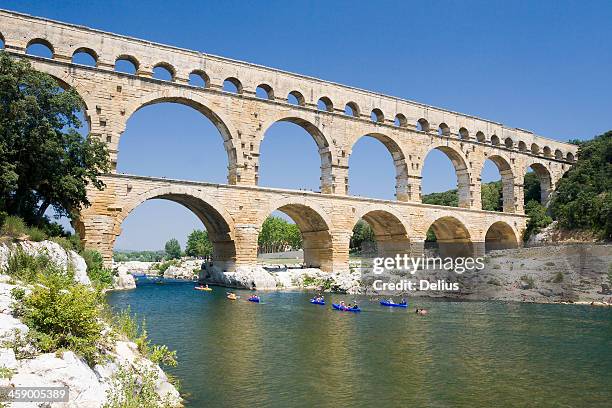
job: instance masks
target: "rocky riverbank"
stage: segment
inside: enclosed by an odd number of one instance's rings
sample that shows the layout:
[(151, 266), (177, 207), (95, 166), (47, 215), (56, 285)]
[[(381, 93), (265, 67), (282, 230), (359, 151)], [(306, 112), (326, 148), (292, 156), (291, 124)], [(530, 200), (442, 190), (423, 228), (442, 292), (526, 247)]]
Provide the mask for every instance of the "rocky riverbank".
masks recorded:
[[(72, 251), (66, 251), (53, 242), (43, 241), (38, 243), (26, 242), (0, 245), (0, 387), (69, 387), (69, 402), (45, 403), (45, 407), (99, 408), (104, 406), (121, 407), (121, 397), (128, 387), (132, 391), (147, 387), (156, 394), (161, 406), (162, 401), (169, 406), (180, 406), (183, 400), (160, 366), (147, 358), (139, 350), (137, 344), (118, 332), (106, 321), (96, 319), (102, 329), (103, 344), (97, 345), (100, 362), (91, 365), (81, 356), (70, 350), (64, 350), (51, 353), (38, 352), (37, 343), (28, 334), (33, 330), (21, 320), (16, 293), (28, 295), (40, 284), (26, 284), (9, 275), (5, 275), (11, 256), (20, 249), (32, 256), (44, 255), (50, 262), (54, 262), (65, 271), (70, 267), (74, 272), (75, 282), (90, 286), (84, 259)], [(40, 403), (7, 403), (1, 406), (27, 407), (40, 407)]]

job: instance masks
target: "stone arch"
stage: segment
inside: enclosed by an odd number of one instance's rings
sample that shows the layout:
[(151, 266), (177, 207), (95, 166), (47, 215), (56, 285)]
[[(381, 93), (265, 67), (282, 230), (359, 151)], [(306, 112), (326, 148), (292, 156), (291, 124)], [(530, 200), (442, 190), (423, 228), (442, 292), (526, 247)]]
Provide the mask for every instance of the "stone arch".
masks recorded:
[(508, 137), (504, 140), (504, 144), (506, 148), (511, 149), (512, 149), (514, 145), (514, 141), (509, 137)]
[(322, 97), (318, 99), (317, 105), (318, 109), (324, 111), (329, 112), (333, 112), (334, 108), (333, 109), (333, 104), (330, 98), (325, 96)]
[(470, 139), (468, 130), (464, 127), (461, 127), (458, 132), (459, 138), (463, 140), (467, 140)]
[(531, 153), (535, 155), (539, 155), (540, 153), (540, 148), (536, 143), (532, 143), (531, 148)]
[(545, 146), (543, 149), (543, 155), (546, 157), (551, 157), (552, 155), (551, 148), (549, 146)]
[(466, 161), (462, 152), (447, 144), (438, 144), (430, 148), (422, 157), (422, 162), (420, 166), (420, 173), (421, 181), (425, 161), (430, 152), (435, 149), (444, 153), (450, 160), (453, 165), (457, 179), (457, 187), (458, 191), (459, 207), (464, 208), (470, 208), (472, 199), (470, 189), (471, 184), (470, 173)]
[(84, 106), (83, 107), (86, 121), (91, 133), (92, 126), (90, 112), (90, 107), (95, 106), (94, 102), (88, 100), (91, 91), (78, 82), (69, 72), (62, 69), (53, 69), (51, 70), (46, 70), (45, 73), (53, 78), (63, 90), (73, 89), (78, 94), (82, 101)]
[(258, 229), (260, 230), (266, 218), (274, 211), (281, 211), (291, 218), (296, 224), (301, 232), (303, 244), (304, 258), (304, 263), (306, 267), (314, 267), (319, 268), (324, 271), (332, 271), (333, 265), (333, 247), (330, 227), (332, 224), (327, 211), (318, 205), (310, 201), (306, 198), (288, 198), (271, 203), (266, 210), (262, 212), (258, 225)]
[(533, 170), (537, 177), (540, 183), (541, 197), (540, 201), (543, 205), (547, 205), (549, 201), (551, 192), (553, 191), (553, 186), (552, 177), (550, 171), (543, 164), (538, 161), (532, 161), (527, 163), (527, 165), (524, 170), (523, 176), (523, 180), (529, 168)]
[(488, 252), (492, 250), (514, 249), (519, 247), (519, 239), (515, 230), (510, 225), (503, 221), (495, 221), (487, 228), (485, 236), (485, 252)]
[(26, 46), (26, 53), (28, 53), (28, 48), (33, 45), (42, 45), (48, 48), (51, 53), (52, 60), (55, 56), (55, 49), (53, 46), (47, 39), (43, 38), (34, 38), (29, 41)]
[(360, 117), (360, 111), (359, 107), (355, 102), (351, 101), (347, 103), (345, 107), (345, 114), (347, 111), (346, 107), (350, 108), (352, 113), (348, 116), (356, 117), (356, 118)]
[(381, 257), (394, 257), (398, 254), (410, 254), (410, 241), (408, 233), (409, 227), (404, 223), (402, 215), (389, 207), (371, 206), (363, 208), (355, 214), (353, 221), (353, 226), (361, 219), (367, 222), (371, 227), (375, 237), (377, 248), (377, 255)]
[(478, 131), (476, 134), (476, 138), (478, 142), (483, 143), (487, 142), (486, 141), (486, 137), (485, 135), (482, 131)]
[(438, 131), (438, 135), (441, 136), (450, 136), (451, 131), (449, 126), (445, 123), (443, 122), (439, 124)]
[(151, 189), (136, 195), (125, 198), (127, 203), (116, 217), (116, 221), (113, 242), (121, 232), (121, 225), (133, 210), (146, 201), (154, 199), (163, 199), (175, 202), (182, 205), (191, 211), (202, 221), (208, 232), (213, 248), (213, 263), (224, 270), (231, 270), (235, 267), (236, 253), (236, 246), (234, 240), (234, 221), (221, 204), (211, 197), (206, 197), (187, 187), (177, 186), (170, 186)]
[[(226, 83), (228, 83), (234, 86), (236, 91), (231, 93), (239, 94), (242, 94), (243, 90), (243, 86), (240, 80), (234, 77), (227, 77), (223, 82), (223, 87), (224, 89)], [(231, 92), (232, 91), (225, 91), (227, 92)]]
[(133, 66), (135, 71), (134, 74), (138, 74), (140, 68), (140, 64), (137, 58), (131, 55), (125, 54), (120, 54), (115, 60), (115, 71), (117, 71), (117, 62), (122, 61), (126, 61), (130, 62)]
[(496, 135), (492, 135), (491, 138), (491, 144), (495, 146), (498, 146), (500, 143), (500, 138)]
[[(261, 127), (263, 130), (259, 141), (260, 147), (263, 142), (266, 133), (271, 126), (278, 122), (287, 122), (295, 124), (304, 129), (313, 139), (316, 143), (321, 160), (321, 192), (328, 193), (332, 192), (331, 177), (331, 167), (333, 160), (329, 142), (327, 138), (319, 128), (310, 121), (310, 119), (300, 112), (293, 112), (291, 116), (283, 116), (287, 113), (281, 112), (281, 114), (269, 120)], [(255, 179), (258, 180), (258, 174)]]
[(470, 257), (474, 255), (474, 247), (472, 242), (470, 233), (464, 222), (455, 216), (445, 215), (433, 220), (426, 231), (430, 228), (433, 230), (436, 236), (437, 249), (441, 258), (449, 257), (453, 258), (458, 257)]
[(396, 171), (396, 175), (395, 196), (398, 201), (408, 201), (410, 193), (409, 190), (408, 165), (402, 149), (394, 139), (386, 135), (379, 133), (371, 133), (366, 135), (361, 136), (354, 140), (348, 152), (349, 158), (356, 143), (363, 137), (371, 137), (377, 140), (383, 144), (391, 155)]
[(265, 94), (265, 98), (264, 99), (270, 100), (274, 100), (274, 93), (273, 88), (269, 85), (265, 83), (261, 83), (263, 84), (258, 85), (256, 89), (257, 93), (257, 89), (261, 89)]
[(175, 79), (176, 74), (176, 70), (171, 64), (162, 61), (154, 65), (152, 69), (151, 75), (154, 75), (154, 72), (156, 68), (162, 68), (162, 69), (167, 71), (170, 76), (169, 82), (170, 81), (174, 81)]
[(527, 150), (527, 146), (525, 142), (523, 141), (519, 141), (518, 146), (518, 150), (522, 152), (526, 152)]
[[(514, 187), (515, 181), (514, 172), (511, 165), (511, 160), (500, 153), (485, 157), (486, 159), (494, 163), (500, 174), (502, 183), (503, 205), (503, 212), (515, 212), (516, 210), (515, 204)], [(483, 162), (478, 174), (479, 179), (480, 179), (486, 160)]]
[(231, 126), (229, 121), (221, 114), (210, 109), (205, 98), (188, 90), (179, 90), (173, 94), (167, 90), (164, 91), (154, 92), (135, 100), (130, 104), (126, 106), (125, 113), (125, 119), (119, 132), (123, 133), (128, 120), (135, 112), (144, 107), (160, 103), (178, 103), (192, 108), (201, 113), (213, 123), (223, 138), (224, 146), (228, 156), (228, 165), (229, 169), (228, 180), (229, 184), (235, 184), (240, 181), (237, 173), (238, 161), (238, 154), (234, 136), (236, 132)]
[(428, 121), (424, 118), (419, 118), (416, 124), (417, 130), (424, 132), (429, 132), (430, 130), (430, 125)]
[(557, 149), (556, 149), (554, 154), (555, 158), (555, 159), (560, 160), (564, 159), (563, 158), (563, 154), (561, 150)]
[(289, 100), (289, 96), (291, 96), (295, 98), (296, 102), (296, 106), (305, 106), (306, 102), (302, 92), (295, 90), (291, 90), (293, 91), (290, 91), (287, 98), (289, 103), (292, 104)]
[(406, 127), (408, 122), (406, 116), (401, 113), (397, 113), (399, 114), (396, 114), (394, 122), (395, 126), (400, 127)]
[(379, 124), (385, 123), (384, 122), (384, 115), (381, 109), (377, 108), (374, 108), (371, 113), (371, 118), (372, 122)]
[[(188, 76), (193, 76), (191, 75), (199, 77), (202, 81), (204, 85), (200, 87), (206, 88), (210, 88), (210, 79), (208, 75), (207, 75), (205, 71), (198, 69), (191, 71), (190, 75)], [(192, 83), (190, 78), (190, 85), (193, 86), (197, 86)]]
[(566, 156), (566, 160), (572, 162), (575, 160), (574, 155), (573, 153), (569, 152), (568, 152)]
[(97, 52), (90, 48), (86, 47), (79, 47), (73, 52), (72, 56), (73, 60), (74, 58), (77, 54), (83, 53), (88, 55), (92, 58), (94, 62), (94, 66), (96, 66), (97, 68), (99, 55), (98, 56)]

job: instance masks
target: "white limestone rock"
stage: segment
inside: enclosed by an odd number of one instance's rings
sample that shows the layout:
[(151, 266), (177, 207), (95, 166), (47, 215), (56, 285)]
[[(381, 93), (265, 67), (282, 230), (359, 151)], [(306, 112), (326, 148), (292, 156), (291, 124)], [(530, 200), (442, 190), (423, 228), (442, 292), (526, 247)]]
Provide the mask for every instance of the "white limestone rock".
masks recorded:
[(128, 271), (127, 267), (123, 266), (120, 266), (115, 269), (118, 275), (113, 276), (113, 290), (128, 290), (136, 288), (136, 284), (135, 279)]

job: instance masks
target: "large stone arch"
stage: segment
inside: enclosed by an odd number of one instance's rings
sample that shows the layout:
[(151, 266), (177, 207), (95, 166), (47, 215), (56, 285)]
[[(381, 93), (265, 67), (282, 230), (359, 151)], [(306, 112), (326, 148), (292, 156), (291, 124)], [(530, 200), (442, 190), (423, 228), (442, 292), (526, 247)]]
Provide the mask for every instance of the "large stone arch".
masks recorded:
[(201, 195), (186, 187), (177, 186), (175, 187), (167, 187), (155, 188), (127, 198), (125, 204), (115, 218), (115, 226), (113, 242), (121, 234), (121, 225), (133, 210), (145, 202), (154, 199), (162, 199), (172, 201), (185, 207), (195, 214), (205, 226), (213, 247), (213, 263), (224, 270), (231, 270), (235, 267), (236, 255), (236, 247), (234, 239), (234, 220), (221, 204), (211, 197)]
[(425, 231), (432, 228), (436, 236), (437, 249), (441, 257), (470, 257), (474, 255), (474, 247), (471, 235), (466, 222), (459, 217), (454, 215), (443, 215), (431, 220)]
[(485, 231), (485, 251), (488, 252), (492, 250), (510, 249), (519, 248), (520, 237), (516, 230), (506, 222), (502, 221), (495, 221), (490, 224)]
[(533, 159), (526, 162), (524, 166), (522, 175), (521, 183), (524, 183), (524, 178), (527, 173), (529, 168), (533, 170), (537, 177), (540, 183), (541, 195), (540, 202), (544, 205), (548, 205), (552, 191), (553, 192), (554, 187), (553, 180), (551, 172), (542, 162), (536, 159)]
[(515, 186), (515, 178), (514, 173), (510, 159), (502, 153), (497, 152), (495, 153), (484, 157), (479, 169), (477, 170), (478, 180), (480, 181), (486, 160), (489, 160), (495, 164), (501, 176), (503, 200), (503, 212), (516, 212)]
[(404, 217), (398, 212), (391, 207), (376, 205), (362, 207), (356, 214), (353, 220), (353, 226), (361, 219), (367, 222), (373, 230), (377, 247), (378, 257), (394, 257), (398, 254), (410, 254), (410, 248), (409, 227), (404, 221)]
[[(281, 112), (274, 115), (263, 122), (261, 127), (262, 131), (260, 136), (259, 147), (261, 148), (266, 133), (275, 123), (282, 122), (292, 123), (301, 127), (311, 136), (316, 144), (321, 161), (321, 192), (326, 193), (332, 193), (334, 189), (332, 184), (332, 165), (334, 162), (334, 157), (330, 142), (321, 129), (320, 123), (315, 123), (319, 121), (313, 121), (311, 117), (296, 110), (290, 113)], [(258, 179), (258, 174), (255, 179)]]
[(300, 230), (303, 239), (304, 263), (307, 267), (316, 267), (326, 271), (332, 271), (333, 267), (333, 246), (331, 233), (330, 231), (332, 223), (327, 211), (318, 205), (304, 198), (288, 198), (275, 201), (268, 206), (267, 209), (261, 212), (258, 223), (258, 228), (260, 231), (264, 221), (273, 211), (281, 211), (290, 217), (296, 224)]
[(391, 137), (381, 133), (373, 132), (357, 137), (352, 143), (347, 153), (348, 153), (349, 158), (356, 143), (364, 137), (371, 137), (379, 141), (386, 147), (392, 158), (396, 172), (395, 196), (398, 201), (409, 201), (411, 196), (408, 174), (408, 166), (404, 152), (398, 143)]
[(127, 123), (133, 114), (144, 107), (161, 103), (175, 103), (187, 106), (192, 108), (204, 115), (218, 130), (223, 140), (224, 147), (227, 153), (229, 174), (228, 175), (228, 184), (235, 184), (240, 181), (238, 171), (239, 166), (238, 159), (240, 157), (238, 149), (239, 143), (235, 143), (235, 136), (237, 132), (232, 126), (230, 122), (219, 109), (211, 108), (212, 103), (202, 96), (187, 90), (170, 91), (165, 89), (165, 91), (153, 92), (141, 97), (133, 99), (125, 108), (124, 120), (118, 130), (121, 135), (126, 130)]
[(452, 144), (444, 143), (438, 143), (428, 147), (427, 151), (423, 153), (420, 165), (420, 173), (419, 173), (421, 180), (425, 161), (428, 155), (434, 150), (438, 150), (444, 153), (449, 159), (454, 167), (457, 180), (457, 186), (459, 203), (457, 204), (462, 208), (471, 208), (473, 204), (473, 201), (471, 189), (472, 185), (470, 171), (467, 165), (466, 159), (462, 151), (456, 148)]

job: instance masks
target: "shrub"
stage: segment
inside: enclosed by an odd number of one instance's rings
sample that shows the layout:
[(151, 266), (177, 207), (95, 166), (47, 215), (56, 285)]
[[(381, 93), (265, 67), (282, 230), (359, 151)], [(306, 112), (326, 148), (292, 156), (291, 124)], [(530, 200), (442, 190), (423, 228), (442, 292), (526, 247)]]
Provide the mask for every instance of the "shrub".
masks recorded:
[(107, 401), (102, 408), (164, 408), (172, 406), (168, 398), (161, 399), (156, 392), (156, 383), (159, 375), (153, 370), (145, 368), (138, 371), (134, 368), (123, 364), (115, 373), (111, 379), (111, 385), (107, 391)]
[(87, 273), (92, 282), (102, 287), (109, 287), (112, 283), (112, 277), (113, 275), (112, 270), (103, 267), (103, 259), (101, 255), (98, 251), (87, 249), (85, 249), (81, 254), (87, 265)]
[(100, 361), (99, 354), (97, 346), (101, 338), (102, 326), (99, 321), (100, 311), (100, 300), (97, 292), (92, 291), (84, 285), (76, 284), (67, 285), (65, 279), (56, 275), (46, 275), (41, 278), (41, 285), (35, 286), (31, 294), (24, 299), (24, 321), (31, 330), (34, 343), (41, 352), (53, 352), (63, 349), (70, 349), (84, 358), (88, 363), (92, 365)]
[(564, 276), (562, 272), (560, 270), (555, 276), (552, 281), (554, 283), (560, 283), (564, 280)]
[(67, 238), (66, 237), (58, 236), (59, 237), (54, 237), (50, 238), (50, 241), (54, 242), (61, 246), (64, 250), (69, 251), (73, 251), (76, 249), (73, 245), (73, 242)]
[(57, 267), (52, 265), (48, 257), (44, 255), (33, 256), (26, 253), (19, 247), (10, 255), (6, 272), (9, 276), (27, 283), (34, 283), (39, 275), (44, 273), (49, 268)]
[(543, 228), (544, 228), (553, 222), (552, 218), (547, 214), (547, 209), (543, 205), (536, 201), (532, 200), (527, 203), (525, 207), (525, 212), (529, 217), (524, 235), (524, 240), (527, 241), (529, 237), (536, 234)]
[(37, 242), (43, 241), (43, 240), (47, 239), (47, 234), (43, 231), (38, 228), (34, 227), (29, 227), (26, 232), (28, 236), (29, 240)]
[(5, 366), (1, 366), (3, 367), (0, 367), (0, 378), (5, 379), (11, 380), (13, 376), (16, 372), (16, 370), (14, 369), (9, 368)]
[(17, 238), (21, 237), (27, 233), (27, 228), (25, 222), (20, 217), (14, 216), (6, 216), (0, 230), (1, 235), (7, 236), (13, 238)]
[(139, 328), (138, 324), (136, 320), (133, 316), (131, 312), (131, 308), (129, 306), (122, 310), (117, 314), (115, 314), (112, 320), (112, 324), (115, 330), (129, 339), (133, 341), (138, 337), (139, 332)]

